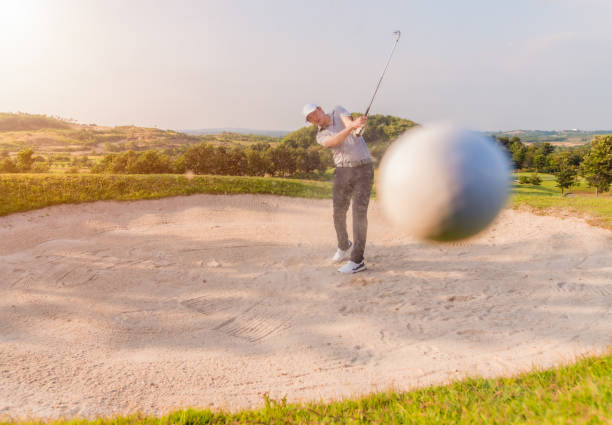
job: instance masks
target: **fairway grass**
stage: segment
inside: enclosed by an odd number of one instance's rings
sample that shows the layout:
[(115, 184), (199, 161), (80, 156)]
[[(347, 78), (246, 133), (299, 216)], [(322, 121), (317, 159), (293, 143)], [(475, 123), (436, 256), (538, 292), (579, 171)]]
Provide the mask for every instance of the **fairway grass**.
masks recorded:
[[(581, 180), (579, 185), (565, 191), (570, 196), (563, 196), (560, 190), (556, 185), (555, 177), (547, 174), (538, 174), (542, 180), (541, 185), (519, 184), (515, 183), (512, 188), (511, 205), (513, 209), (521, 209), (525, 208), (537, 214), (563, 216), (569, 215), (583, 218), (590, 224), (612, 230), (612, 198), (608, 193), (595, 197), (594, 189), (587, 187), (585, 182)], [(514, 176), (529, 175), (533, 173), (519, 173)]]
[(270, 400), (264, 397), (265, 407), (233, 413), (219, 411), (188, 409), (177, 411), (162, 417), (156, 417), (139, 414), (128, 416), (91, 420), (59, 420), (46, 422), (40, 421), (15, 420), (1, 424), (41, 424), (70, 425), (179, 424), (189, 425), (204, 424), (460, 424), (464, 425), (497, 424), (612, 424), (612, 350), (606, 355), (580, 358), (575, 364), (544, 370), (538, 370), (514, 376), (493, 379), (469, 378), (443, 386), (433, 386), (406, 392), (387, 391), (349, 400), (325, 403), (289, 404), (282, 400)]

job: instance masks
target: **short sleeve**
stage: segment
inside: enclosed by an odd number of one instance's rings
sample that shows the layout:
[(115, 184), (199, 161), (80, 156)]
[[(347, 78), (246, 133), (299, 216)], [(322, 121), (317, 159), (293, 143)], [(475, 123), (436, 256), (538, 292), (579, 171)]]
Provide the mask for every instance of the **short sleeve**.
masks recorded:
[(333, 109), (341, 116), (351, 116), (350, 112), (348, 110), (341, 106), (337, 106)]
[(320, 130), (316, 135), (316, 141), (321, 145), (325, 146), (325, 143), (328, 138), (332, 136), (331, 132), (328, 130)]

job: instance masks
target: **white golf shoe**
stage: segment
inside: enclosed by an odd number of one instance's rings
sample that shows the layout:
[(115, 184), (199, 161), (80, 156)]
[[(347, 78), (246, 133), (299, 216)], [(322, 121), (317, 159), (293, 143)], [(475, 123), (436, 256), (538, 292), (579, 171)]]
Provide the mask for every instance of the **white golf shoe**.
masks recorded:
[(332, 258), (333, 263), (334, 262), (341, 262), (348, 258), (351, 254), (352, 248), (353, 245), (351, 241), (349, 241), (349, 247), (345, 250), (341, 250), (339, 247)]
[(350, 274), (355, 273), (366, 270), (366, 267), (364, 261), (360, 263), (356, 263), (352, 261), (349, 260), (347, 263), (338, 269), (339, 272)]

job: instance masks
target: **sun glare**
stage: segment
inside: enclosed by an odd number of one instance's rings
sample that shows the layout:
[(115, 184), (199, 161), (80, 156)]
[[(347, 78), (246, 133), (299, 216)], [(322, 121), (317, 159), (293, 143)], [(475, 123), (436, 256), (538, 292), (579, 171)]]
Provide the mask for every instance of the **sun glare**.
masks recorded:
[(16, 37), (19, 37), (32, 30), (32, 22), (31, 11), (32, 7), (27, 3), (19, 0), (0, 0), (0, 34), (3, 41), (9, 42)]

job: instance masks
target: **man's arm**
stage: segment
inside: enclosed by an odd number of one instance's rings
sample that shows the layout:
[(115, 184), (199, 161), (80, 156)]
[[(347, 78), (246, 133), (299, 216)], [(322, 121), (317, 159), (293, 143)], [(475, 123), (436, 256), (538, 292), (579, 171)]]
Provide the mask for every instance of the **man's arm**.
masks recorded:
[(353, 121), (352, 116), (350, 115), (340, 115), (342, 121), (345, 127), (349, 127)]
[(335, 135), (325, 140), (324, 145), (327, 147), (334, 147), (338, 146), (343, 143), (351, 132), (356, 129), (364, 125), (368, 117), (362, 116), (354, 120), (351, 119), (350, 116), (341, 116), (342, 121), (346, 128), (339, 132)]

